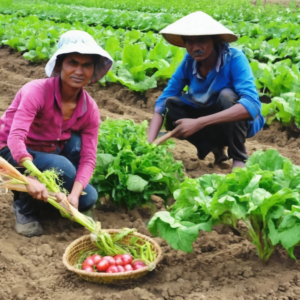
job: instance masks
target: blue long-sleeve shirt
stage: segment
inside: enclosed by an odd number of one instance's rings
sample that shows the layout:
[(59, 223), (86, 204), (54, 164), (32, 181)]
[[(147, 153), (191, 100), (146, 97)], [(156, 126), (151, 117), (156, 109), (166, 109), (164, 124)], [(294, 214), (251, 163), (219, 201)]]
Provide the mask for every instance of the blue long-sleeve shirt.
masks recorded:
[[(248, 137), (252, 137), (263, 128), (265, 122), (261, 112), (261, 105), (254, 81), (253, 75), (250, 66), (246, 57), (242, 51), (235, 48), (229, 48), (226, 43), (221, 49), (218, 61), (216, 67), (209, 72), (205, 80), (196, 72), (196, 61), (187, 53), (182, 62), (169, 81), (161, 96), (157, 100), (155, 106), (155, 111), (160, 114), (164, 114), (166, 109), (165, 106), (165, 100), (169, 97), (177, 96), (185, 103), (199, 109), (211, 105), (218, 98), (214, 96), (220, 93), (225, 88), (229, 88), (233, 90), (239, 98), (238, 103), (242, 104), (247, 110), (253, 119), (248, 121)], [(188, 84), (188, 93), (182, 94), (183, 88)]]

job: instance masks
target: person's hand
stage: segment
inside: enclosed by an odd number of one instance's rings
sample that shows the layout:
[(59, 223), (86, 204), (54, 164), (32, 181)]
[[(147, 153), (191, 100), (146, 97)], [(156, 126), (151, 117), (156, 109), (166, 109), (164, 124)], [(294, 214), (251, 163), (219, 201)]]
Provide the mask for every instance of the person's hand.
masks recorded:
[(200, 119), (196, 119), (184, 118), (186, 119), (181, 119), (176, 121), (175, 123), (176, 125), (175, 129), (172, 131), (174, 132), (173, 137), (184, 139), (190, 136), (200, 130), (204, 127), (204, 124), (201, 124)]
[(26, 185), (28, 192), (33, 198), (47, 202), (48, 200), (48, 192), (45, 185), (41, 183), (37, 180), (33, 178), (29, 177), (27, 177), (27, 180), (29, 184)]
[(80, 198), (71, 194), (69, 194), (67, 198), (71, 205), (77, 209), (78, 209), (79, 199)]
[(57, 199), (57, 202), (59, 202), (63, 201), (66, 197), (67, 196), (63, 193), (56, 193), (55, 195)]

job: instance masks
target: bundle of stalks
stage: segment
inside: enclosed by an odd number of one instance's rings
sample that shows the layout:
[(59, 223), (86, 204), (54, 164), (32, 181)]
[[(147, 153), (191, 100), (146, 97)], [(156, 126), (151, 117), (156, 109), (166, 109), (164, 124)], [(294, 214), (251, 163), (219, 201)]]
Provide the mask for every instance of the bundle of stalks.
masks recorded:
[[(113, 255), (132, 252), (130, 253), (136, 258), (142, 258), (149, 265), (154, 261), (155, 257), (154, 253), (149, 242), (145, 241), (141, 245), (138, 238), (135, 237), (131, 238), (130, 243), (126, 245), (117, 242), (122, 239), (127, 235), (136, 231), (136, 229), (131, 229), (125, 228), (113, 237), (106, 230), (102, 230), (100, 222), (96, 222), (91, 218), (81, 213), (69, 203), (65, 194), (61, 201), (57, 198), (57, 194), (66, 191), (61, 188), (59, 184), (60, 183), (58, 171), (52, 170), (48, 170), (44, 172), (39, 171), (33, 163), (29, 160), (23, 162), (23, 166), (26, 168), (30, 175), (38, 179), (38, 181), (44, 184), (48, 191), (48, 202), (60, 211), (63, 216), (82, 225), (91, 232), (91, 239), (98, 248), (104, 251), (108, 255)], [(0, 188), (22, 192), (28, 192), (26, 187), (29, 183), (26, 176), (22, 175), (18, 170), (1, 157), (0, 158), (0, 173), (1, 179), (0, 184)]]
[[(77, 222), (87, 228), (89, 231), (94, 232), (97, 228), (96, 224), (93, 219), (88, 217), (81, 213), (69, 203), (64, 192), (62, 201), (59, 201), (57, 197), (57, 193), (61, 193), (61, 190), (59, 186), (56, 182), (56, 179), (58, 179), (58, 173), (54, 170), (48, 170), (44, 172), (39, 171), (33, 163), (29, 160), (28, 160), (23, 163), (24, 167), (29, 171), (30, 175), (34, 176), (42, 183), (47, 187), (48, 193), (48, 202), (60, 211), (63, 216)], [(16, 191), (29, 193), (26, 187), (29, 183), (26, 176), (22, 174), (15, 168), (0, 156), (0, 174), (1, 178), (0, 185), (1, 188)]]

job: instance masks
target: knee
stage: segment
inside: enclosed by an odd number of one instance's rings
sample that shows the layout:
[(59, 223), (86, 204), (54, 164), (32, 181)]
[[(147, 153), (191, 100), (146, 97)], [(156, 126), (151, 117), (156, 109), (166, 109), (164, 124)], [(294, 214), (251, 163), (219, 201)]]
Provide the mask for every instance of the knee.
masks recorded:
[(172, 98), (167, 98), (165, 101), (165, 106), (169, 111), (172, 106)]
[(180, 98), (176, 97), (170, 97), (165, 100), (165, 105), (168, 110), (172, 110), (174, 107), (179, 106), (182, 104), (182, 100), (181, 102)]
[(218, 102), (220, 102), (224, 107), (225, 108), (231, 107), (233, 104), (237, 102), (238, 98), (238, 97), (231, 89), (227, 88), (224, 89), (220, 91), (218, 98)]
[(64, 156), (56, 155), (58, 156), (54, 158), (52, 162), (52, 166), (50, 166), (58, 171), (59, 171), (62, 176), (70, 178), (75, 178), (76, 174), (76, 169), (74, 165), (65, 157)]
[(98, 194), (95, 188), (90, 185), (89, 184), (85, 190), (85, 191), (87, 194), (85, 195), (80, 197), (79, 202), (79, 211), (81, 211), (83, 212), (88, 210), (92, 208), (95, 203), (97, 202), (98, 198)]

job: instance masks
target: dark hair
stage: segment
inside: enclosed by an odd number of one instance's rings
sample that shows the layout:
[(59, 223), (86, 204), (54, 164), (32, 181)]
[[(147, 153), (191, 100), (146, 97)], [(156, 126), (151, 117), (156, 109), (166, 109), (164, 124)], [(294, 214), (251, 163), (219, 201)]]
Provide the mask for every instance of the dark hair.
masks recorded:
[[(73, 54), (75, 53), (82, 54), (77, 52), (71, 52), (73, 53), (68, 53), (59, 55), (57, 56), (55, 68), (61, 68), (62, 64), (65, 59), (69, 54)], [(94, 54), (90, 54), (92, 57), (93, 62), (94, 66), (95, 69), (95, 65), (98, 63), (99, 59), (99, 55)]]

